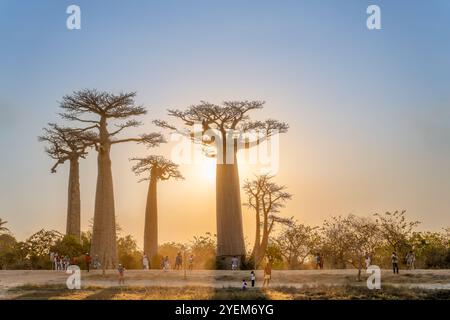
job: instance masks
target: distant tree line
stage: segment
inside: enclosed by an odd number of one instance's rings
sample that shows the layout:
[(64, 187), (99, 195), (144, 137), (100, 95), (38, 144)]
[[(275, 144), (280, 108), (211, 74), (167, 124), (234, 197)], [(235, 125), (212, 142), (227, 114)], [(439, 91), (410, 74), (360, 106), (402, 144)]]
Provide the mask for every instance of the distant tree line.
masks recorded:
[[(427, 269), (432, 268), (450, 268), (450, 227), (439, 232), (417, 231), (418, 221), (408, 221), (405, 210), (376, 214), (371, 217), (362, 217), (354, 215), (329, 217), (321, 226), (307, 226), (293, 219), (284, 219), (270, 237), (258, 267), (269, 261), (275, 269), (316, 269), (316, 256), (320, 255), (324, 262), (324, 268), (354, 268), (360, 271), (365, 267), (364, 261), (368, 255), (372, 264), (385, 268), (390, 268), (391, 255), (394, 250), (398, 255), (401, 268), (406, 268), (406, 256), (411, 250), (415, 257), (415, 268)], [(92, 236), (92, 231), (82, 232), (80, 240), (70, 235), (65, 236), (54, 230), (40, 230), (24, 241), (17, 241), (6, 226), (6, 221), (0, 220), (0, 269), (51, 269), (50, 252), (70, 257), (84, 269), (84, 254), (89, 252)], [(195, 269), (216, 269), (216, 236), (206, 232), (205, 235), (195, 237), (187, 243), (178, 243), (172, 242), (159, 245), (157, 261), (166, 256), (172, 261), (179, 252), (183, 254), (186, 263), (188, 256), (193, 255)], [(131, 235), (117, 236), (118, 260), (129, 269), (142, 269), (142, 250)], [(254, 249), (248, 253), (246, 267), (252, 268), (255, 255)]]

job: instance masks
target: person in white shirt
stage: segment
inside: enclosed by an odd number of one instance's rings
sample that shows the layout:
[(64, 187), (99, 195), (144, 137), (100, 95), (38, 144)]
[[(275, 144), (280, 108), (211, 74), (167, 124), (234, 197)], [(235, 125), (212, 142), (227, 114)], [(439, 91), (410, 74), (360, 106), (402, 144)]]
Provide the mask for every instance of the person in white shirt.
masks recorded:
[(144, 253), (142, 261), (143, 265), (143, 268), (146, 270), (150, 269), (149, 268), (149, 261), (148, 256)]
[(232, 270), (237, 270), (238, 268), (238, 258), (235, 256), (234, 256), (231, 261), (231, 264)]

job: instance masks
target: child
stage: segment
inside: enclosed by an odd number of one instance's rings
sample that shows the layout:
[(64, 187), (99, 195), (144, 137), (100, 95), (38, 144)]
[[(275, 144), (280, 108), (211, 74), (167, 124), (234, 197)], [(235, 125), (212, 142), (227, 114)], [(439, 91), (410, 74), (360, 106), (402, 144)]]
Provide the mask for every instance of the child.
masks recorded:
[(251, 272), (251, 284), (253, 288), (255, 285), (255, 274), (253, 270)]
[(124, 274), (125, 268), (121, 265), (123, 264), (119, 264), (118, 268), (119, 276), (119, 285), (124, 284)]
[(242, 290), (244, 290), (244, 292), (247, 288), (247, 284), (245, 279), (243, 279), (242, 282)]

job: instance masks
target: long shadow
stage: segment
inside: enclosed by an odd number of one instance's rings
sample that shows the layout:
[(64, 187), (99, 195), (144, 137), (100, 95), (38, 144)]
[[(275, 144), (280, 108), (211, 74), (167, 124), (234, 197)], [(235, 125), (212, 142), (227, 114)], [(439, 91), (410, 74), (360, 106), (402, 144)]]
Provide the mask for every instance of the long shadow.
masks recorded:
[(119, 287), (111, 287), (107, 288), (104, 288), (100, 290), (98, 290), (94, 293), (85, 297), (83, 300), (110, 300), (116, 295), (121, 292), (121, 288)]
[(247, 288), (245, 291), (238, 287), (224, 287), (222, 288), (215, 288), (212, 295), (210, 299), (213, 300), (268, 300), (270, 299), (264, 289), (256, 287), (254, 288)]
[[(7, 291), (12, 294), (15, 295), (13, 299), (16, 300), (49, 300), (55, 298), (64, 299), (65, 295), (68, 295), (72, 292), (66, 288), (62, 288), (59, 286), (49, 286), (47, 287), (31, 289), (27, 289), (13, 288)], [(22, 290), (26, 292), (16, 295), (17, 290)]]

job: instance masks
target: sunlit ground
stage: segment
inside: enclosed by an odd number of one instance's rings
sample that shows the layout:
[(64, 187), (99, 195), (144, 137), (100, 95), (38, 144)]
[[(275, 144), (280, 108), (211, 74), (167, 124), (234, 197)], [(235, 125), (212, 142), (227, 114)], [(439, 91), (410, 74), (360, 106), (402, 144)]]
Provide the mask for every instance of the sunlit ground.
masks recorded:
[(116, 273), (112, 269), (104, 276), (98, 271), (87, 273), (83, 271), (81, 279), (81, 290), (69, 290), (66, 286), (67, 275), (60, 271), (0, 271), (0, 298), (5, 299), (167, 299), (277, 299), (285, 300), (298, 299), (450, 299), (450, 270), (425, 270), (403, 271), (398, 275), (394, 275), (388, 270), (382, 270), (382, 290), (369, 290), (366, 285), (366, 276), (363, 271), (363, 281), (356, 281), (356, 270), (311, 270), (281, 271), (275, 270), (269, 288), (262, 288), (262, 273), (258, 270), (256, 286), (245, 291), (241, 289), (242, 279), (248, 279), (249, 271), (215, 271), (201, 270), (187, 271), (185, 276), (184, 271), (130, 270), (126, 272), (125, 285), (119, 287)]

